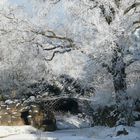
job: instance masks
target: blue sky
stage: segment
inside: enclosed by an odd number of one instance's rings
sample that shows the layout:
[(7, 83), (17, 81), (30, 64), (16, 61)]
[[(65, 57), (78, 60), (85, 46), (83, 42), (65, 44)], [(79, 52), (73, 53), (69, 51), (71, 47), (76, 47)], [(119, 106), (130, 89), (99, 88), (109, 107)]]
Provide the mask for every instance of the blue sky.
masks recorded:
[[(24, 2), (21, 0), (8, 0), (13, 3), (20, 4)], [(25, 1), (26, 1), (27, 0), (25, 0)]]
[[(63, 3), (62, 4), (61, 2), (56, 5), (56, 6), (51, 9), (50, 10), (48, 15), (46, 19), (49, 20), (48, 25), (53, 27), (54, 28), (59, 28), (57, 27), (64, 24), (69, 21), (68, 20), (66, 13), (68, 12), (65, 11)], [(28, 1), (30, 0), (9, 0), (11, 4), (15, 4), (20, 5), (25, 7), (25, 10), (30, 14), (28, 15), (33, 15), (31, 14), (35, 15), (32, 13), (32, 6), (30, 2)]]
[(25, 7), (25, 8), (28, 12), (29, 13), (31, 14), (32, 8), (31, 4), (26, 0), (10, 0), (8, 1), (12, 4), (15, 4), (20, 5)]

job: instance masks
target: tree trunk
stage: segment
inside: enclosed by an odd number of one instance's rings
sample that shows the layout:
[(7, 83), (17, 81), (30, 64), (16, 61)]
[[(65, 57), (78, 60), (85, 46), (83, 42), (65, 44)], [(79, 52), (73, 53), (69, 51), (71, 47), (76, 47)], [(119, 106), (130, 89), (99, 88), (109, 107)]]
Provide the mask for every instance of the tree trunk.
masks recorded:
[(114, 51), (111, 62), (112, 64), (111, 69), (111, 73), (113, 77), (113, 82), (115, 93), (117, 93), (116, 96), (116, 98), (118, 94), (118, 97), (120, 93), (126, 93), (127, 86), (126, 81), (126, 74), (125, 72), (126, 66), (123, 59), (123, 55), (122, 54), (121, 49), (117, 49), (119, 48), (115, 49), (114, 50)]
[(120, 114), (120, 121), (119, 119), (118, 124), (129, 125), (133, 125), (133, 115), (132, 117), (133, 105), (132, 100), (127, 94), (126, 74), (125, 69), (126, 71), (126, 65), (123, 59), (123, 54), (121, 49), (119, 48), (117, 48), (116, 50), (115, 48), (112, 59), (111, 73), (113, 77), (113, 82), (114, 88), (116, 95), (116, 109)]

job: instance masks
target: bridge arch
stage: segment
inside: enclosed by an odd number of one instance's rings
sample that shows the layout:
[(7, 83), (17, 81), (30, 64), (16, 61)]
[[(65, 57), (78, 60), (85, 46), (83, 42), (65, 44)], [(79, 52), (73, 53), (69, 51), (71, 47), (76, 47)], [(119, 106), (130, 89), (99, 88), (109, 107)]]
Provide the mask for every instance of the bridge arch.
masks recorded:
[(69, 112), (73, 114), (77, 114), (79, 111), (79, 107), (77, 99), (73, 98), (60, 98), (60, 99), (56, 101), (53, 105), (53, 107), (54, 111), (67, 112)]

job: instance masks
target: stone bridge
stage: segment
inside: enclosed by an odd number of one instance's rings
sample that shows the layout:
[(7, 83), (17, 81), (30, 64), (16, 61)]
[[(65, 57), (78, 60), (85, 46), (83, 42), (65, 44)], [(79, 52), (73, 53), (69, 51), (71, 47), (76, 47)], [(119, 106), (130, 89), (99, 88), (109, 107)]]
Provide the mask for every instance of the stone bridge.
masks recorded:
[(41, 104), (46, 108), (43, 108), (47, 111), (48, 110), (50, 110), (54, 112), (58, 111), (63, 112), (69, 112), (73, 114), (80, 113), (84, 113), (88, 115), (90, 115), (92, 112), (90, 105), (91, 100), (87, 98), (82, 98), (70, 97), (64, 96), (66, 97), (59, 97), (45, 98), (41, 100)]
[(90, 100), (84, 98), (80, 98), (60, 97), (48, 97), (50, 98), (37, 99), (36, 98), (34, 102), (30, 102), (24, 103), (27, 101), (25, 100), (24, 102), (20, 101), (2, 102), (0, 102), (0, 125), (12, 125), (10, 126), (19, 125), (31, 125), (37, 128), (45, 130), (55, 130), (56, 128), (55, 124), (56, 124), (55, 116), (55, 112), (69, 112), (73, 114), (84, 113), (87, 115), (91, 115), (92, 111), (90, 110), (90, 106), (89, 104)]

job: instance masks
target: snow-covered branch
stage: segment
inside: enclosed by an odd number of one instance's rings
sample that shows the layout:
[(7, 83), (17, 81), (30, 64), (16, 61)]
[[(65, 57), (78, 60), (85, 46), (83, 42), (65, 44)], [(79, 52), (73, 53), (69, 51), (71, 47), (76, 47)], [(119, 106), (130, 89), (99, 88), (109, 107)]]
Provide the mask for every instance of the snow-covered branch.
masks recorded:
[(138, 8), (136, 7), (140, 6), (140, 2), (136, 2), (134, 3), (130, 6), (124, 11), (124, 16), (126, 14), (133, 9)]
[[(57, 35), (52, 31), (49, 30), (45, 32), (43, 31), (39, 31), (31, 30), (31, 32), (35, 33), (35, 34), (44, 36), (51, 39), (59, 39), (61, 41), (66, 41), (70, 44), (66, 47), (70, 46), (69, 47), (73, 48), (74, 47), (73, 40), (69, 38)], [(51, 34), (50, 35), (50, 33), (51, 33)]]
[(70, 49), (65, 49), (67, 50), (59, 51), (54, 51), (51, 57), (51, 58), (45, 58), (46, 61), (50, 61), (54, 59), (53, 58), (54, 58), (56, 54), (63, 54), (67, 52), (70, 52), (72, 50)]
[(140, 59), (133, 59), (129, 60), (126, 64), (126, 66), (129, 66), (135, 62), (140, 60)]

